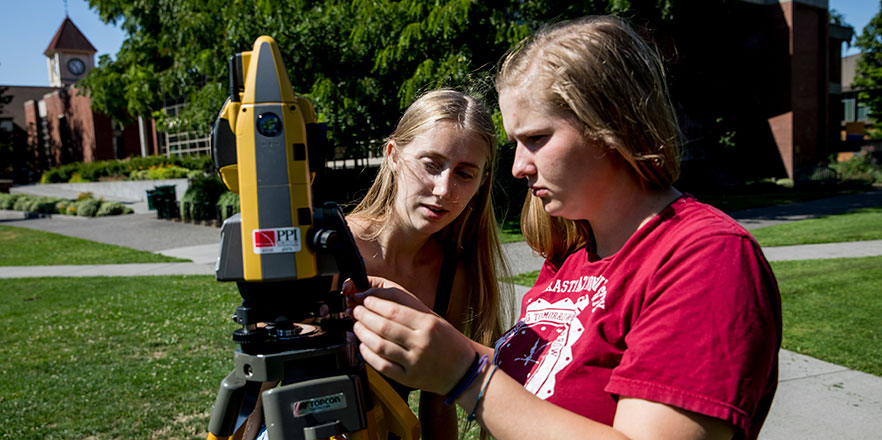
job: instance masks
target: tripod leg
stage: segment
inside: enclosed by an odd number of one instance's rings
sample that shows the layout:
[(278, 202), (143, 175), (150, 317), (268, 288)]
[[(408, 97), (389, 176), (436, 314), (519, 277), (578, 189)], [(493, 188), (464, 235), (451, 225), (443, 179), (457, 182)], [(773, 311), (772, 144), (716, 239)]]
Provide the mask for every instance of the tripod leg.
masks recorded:
[(416, 440), (420, 438), (420, 426), (419, 421), (407, 405), (382, 376), (371, 367), (367, 365), (367, 374), (369, 386), (376, 406), (371, 412), (379, 411), (376, 415), (369, 414), (368, 420), (379, 424), (380, 432), (393, 432), (404, 440)]
[(215, 403), (212, 408), (209, 426), (209, 440), (216, 439), (225, 439), (231, 437), (235, 429), (236, 417), (243, 402), (245, 397), (246, 387), (246, 379), (233, 370), (221, 383)]
[(260, 383), (247, 381), (244, 377), (235, 370), (225, 377), (221, 383), (215, 403), (212, 408), (209, 424), (209, 431), (208, 440), (214, 440), (241, 439), (244, 426), (245, 416), (251, 413), (259, 395)]
[(275, 381), (271, 382), (262, 382), (255, 407), (246, 420), (244, 427), (244, 431), (241, 437), (242, 440), (254, 440), (259, 433), (260, 429), (264, 422), (263, 404), (262, 397), (262, 393), (277, 386), (280, 381)]

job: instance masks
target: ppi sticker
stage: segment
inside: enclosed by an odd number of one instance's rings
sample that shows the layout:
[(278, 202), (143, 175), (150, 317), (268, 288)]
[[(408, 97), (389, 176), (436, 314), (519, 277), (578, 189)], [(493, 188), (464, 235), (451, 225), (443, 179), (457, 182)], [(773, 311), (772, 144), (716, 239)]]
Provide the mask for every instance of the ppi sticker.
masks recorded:
[(253, 230), (253, 253), (258, 254), (281, 253), (292, 253), (301, 251), (301, 243), (300, 228), (291, 227), (281, 228), (259, 229)]

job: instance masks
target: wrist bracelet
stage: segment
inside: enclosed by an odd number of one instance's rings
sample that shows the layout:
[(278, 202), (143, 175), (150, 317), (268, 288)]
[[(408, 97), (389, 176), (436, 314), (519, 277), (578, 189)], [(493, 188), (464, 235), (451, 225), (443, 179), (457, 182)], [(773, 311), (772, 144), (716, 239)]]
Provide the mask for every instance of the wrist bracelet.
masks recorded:
[(446, 396), (445, 404), (450, 405), (469, 387), (481, 371), (487, 361), (488, 357), (487, 355), (480, 356), (476, 351), (473, 362), (465, 374), (460, 380)]
[(488, 387), (491, 380), (498, 367), (496, 364), (493, 364), (487, 378), (484, 382), (480, 390), (471, 413), (467, 417), (467, 421), (471, 422), (475, 419), (478, 406), (483, 397), (485, 392)]

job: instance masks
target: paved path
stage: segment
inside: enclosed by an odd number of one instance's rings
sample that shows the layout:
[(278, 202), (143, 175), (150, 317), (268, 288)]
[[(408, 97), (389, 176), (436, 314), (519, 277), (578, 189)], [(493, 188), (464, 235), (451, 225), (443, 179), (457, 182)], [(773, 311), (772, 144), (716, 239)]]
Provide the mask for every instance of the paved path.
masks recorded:
[[(782, 349), (780, 357), (780, 385), (769, 416), (760, 436), (760, 440), (880, 439), (882, 430), (882, 378), (855, 371)], [(185, 274), (213, 275), (220, 237), (219, 228), (179, 223), (155, 219), (155, 213), (136, 203), (134, 215), (90, 219), (57, 215), (46, 218), (24, 219), (21, 212), (0, 211), (0, 225), (20, 226), (189, 259), (190, 263), (120, 264), (113, 265), (0, 267), (0, 278), (51, 276), (127, 276)], [(784, 206), (741, 211), (730, 214), (748, 229), (875, 206), (882, 206), (882, 189), (863, 194), (843, 196)], [(785, 260), (871, 256), (882, 255), (882, 240), (860, 242), (763, 248), (768, 260)], [(504, 251), (512, 273), (521, 273), (538, 270), (543, 262), (522, 242), (504, 245)], [(514, 285), (512, 302), (516, 307), (527, 288)]]

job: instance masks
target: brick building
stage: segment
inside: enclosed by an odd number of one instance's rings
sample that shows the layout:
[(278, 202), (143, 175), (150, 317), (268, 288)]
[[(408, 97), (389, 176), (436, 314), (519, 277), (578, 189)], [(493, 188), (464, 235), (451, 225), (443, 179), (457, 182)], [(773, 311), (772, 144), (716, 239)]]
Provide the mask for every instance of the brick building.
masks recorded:
[[(144, 137), (136, 124), (120, 128), (109, 116), (91, 111), (89, 96), (81, 95), (75, 84), (94, 67), (95, 48), (67, 16), (53, 37), (44, 53), (47, 59), (49, 87), (20, 86), (6, 86), (5, 94), (11, 97), (11, 101), (5, 105), (0, 121), (16, 142), (16, 150), (27, 149), (27, 163), (17, 164), (14, 178), (18, 181), (34, 179), (34, 174), (57, 165), (78, 161), (88, 162), (149, 154), (155, 154), (156, 136), (151, 120), (145, 124)], [(18, 169), (30, 169), (31, 173), (27, 177)]]
[(667, 31), (677, 49), (668, 51), (674, 73), (672, 90), (687, 143), (683, 172), (699, 181), (772, 177), (785, 177), (797, 180), (811, 178), (817, 166), (840, 148), (840, 127), (842, 116), (841, 52), (843, 42), (851, 39), (852, 29), (830, 23), (827, 0), (743, 0), (724, 4), (712, 13), (728, 16), (711, 18), (697, 13), (690, 25)]

